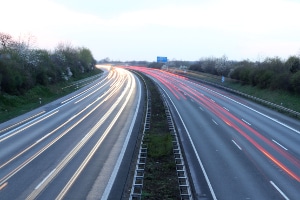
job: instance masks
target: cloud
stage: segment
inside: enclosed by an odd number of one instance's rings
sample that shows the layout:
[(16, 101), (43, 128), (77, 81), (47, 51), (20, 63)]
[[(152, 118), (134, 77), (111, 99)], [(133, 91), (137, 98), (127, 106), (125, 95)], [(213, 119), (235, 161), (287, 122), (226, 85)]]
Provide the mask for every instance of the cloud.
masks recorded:
[(15, 37), (21, 34), (30, 33), (38, 37), (38, 39), (47, 40), (57, 40), (57, 37), (62, 36), (61, 40), (69, 36), (85, 27), (92, 27), (96, 23), (101, 23), (101, 19), (96, 16), (84, 13), (75, 12), (69, 9), (51, 1), (45, 0), (29, 0), (25, 1), (19, 0), (12, 0), (8, 1), (4, 1), (1, 5), (2, 9), (0, 15), (1, 21), (1, 25), (2, 31), (11, 34)]
[[(200, 58), (206, 52), (210, 55), (228, 54), (237, 59), (241, 53), (245, 55), (260, 51), (269, 52), (280, 55), (295, 52), (295, 47), (300, 45), (300, 28), (298, 24), (300, 5), (297, 1), (285, 0), (217, 0), (175, 1), (166, 1), (160, 2), (153, 0), (154, 6), (140, 6), (127, 9), (119, 6), (120, 12), (114, 11), (114, 15), (103, 15), (94, 11), (89, 13), (85, 1), (85, 9), (80, 11), (80, 5), (76, 5), (76, 10), (59, 3), (61, 1), (43, 0), (12, 0), (1, 2), (2, 9), (0, 13), (2, 31), (17, 37), (21, 34), (29, 33), (37, 37), (37, 42), (44, 48), (52, 48), (62, 41), (66, 41), (76, 45), (89, 47), (97, 55), (111, 52), (105, 56), (121, 58), (131, 56), (139, 55), (141, 51), (137, 50), (142, 46), (147, 46), (148, 51), (157, 51), (161, 50), (163, 54), (176, 54), (176, 49), (181, 58), (187, 57), (183, 53), (190, 54), (199, 54)], [(108, 9), (108, 1), (93, 6), (100, 6), (105, 3)], [(120, 55), (114, 55), (117, 51)]]
[(135, 27), (155, 26), (181, 28), (222, 30), (223, 31), (236, 31), (244, 33), (265, 33), (278, 30), (299, 31), (300, 27), (296, 24), (300, 16), (299, 14), (300, 4), (292, 1), (274, 0), (253, 0), (249, 1), (231, 0), (206, 1), (197, 3), (197, 0), (185, 5), (181, 4), (165, 4), (149, 9), (145, 9), (127, 12), (123, 12), (110, 18), (104, 19), (94, 14), (76, 12), (61, 5), (48, 0), (29, 0), (25, 1), (19, 0), (10, 0), (1, 4), (3, 8), (0, 15), (2, 19), (7, 19), (2, 22), (4, 28), (15, 31), (27, 30), (40, 32), (49, 30), (62, 31), (68, 29), (72, 31), (77, 28), (90, 28), (97, 25), (99, 29), (113, 28), (115, 29), (120, 28), (131, 29)]
[(229, 31), (235, 31), (253, 33), (261, 33), (278, 30), (284, 28), (290, 30), (290, 29), (299, 30), (299, 26), (296, 25), (299, 18), (299, 12), (300, 4), (295, 2), (279, 0), (253, 0), (249, 1), (231, 0), (227, 0), (225, 1), (213, 1), (204, 3), (198, 3), (183, 5), (166, 5), (152, 9), (139, 10), (134, 12), (126, 13), (114, 18), (109, 22), (111, 26), (140, 26), (153, 25), (174, 27), (181, 28), (206, 28)]

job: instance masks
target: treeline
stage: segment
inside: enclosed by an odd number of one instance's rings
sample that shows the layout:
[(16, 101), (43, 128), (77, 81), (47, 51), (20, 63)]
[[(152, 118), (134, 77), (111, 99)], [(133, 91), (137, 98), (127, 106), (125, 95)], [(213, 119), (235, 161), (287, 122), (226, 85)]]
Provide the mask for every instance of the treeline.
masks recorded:
[(192, 70), (231, 78), (240, 81), (240, 83), (249, 85), (256, 86), (263, 89), (281, 90), (285, 90), (296, 93), (300, 94), (300, 57), (296, 56), (290, 56), (287, 60), (283, 60), (277, 57), (271, 58), (267, 58), (261, 62), (254, 62), (247, 60), (242, 61), (238, 62), (234, 61), (228, 61), (226, 56), (219, 58), (206, 58), (202, 59), (195, 63), (191, 65), (189, 69)]
[(69, 44), (58, 44), (54, 51), (50, 51), (42, 49), (33, 48), (34, 37), (30, 36), (24, 39), (14, 40), (10, 34), (0, 33), (0, 93), (6, 93), (15, 95), (24, 94), (24, 93), (38, 84), (42, 85), (55, 84), (73, 78), (78, 78), (83, 74), (94, 70), (96, 62), (90, 50), (84, 47), (74, 47)]

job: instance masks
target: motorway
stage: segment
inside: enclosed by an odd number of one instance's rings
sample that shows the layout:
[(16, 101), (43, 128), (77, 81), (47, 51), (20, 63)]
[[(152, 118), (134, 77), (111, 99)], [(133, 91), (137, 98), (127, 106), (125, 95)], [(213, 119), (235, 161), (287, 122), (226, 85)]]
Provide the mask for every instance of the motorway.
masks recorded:
[(105, 199), (109, 198), (120, 199), (126, 181), (133, 150), (137, 136), (134, 130), (140, 123), (139, 118), (143, 105), (142, 87), (139, 80), (131, 73), (123, 69), (114, 68), (110, 70), (105, 70), (102, 76), (91, 84), (63, 98), (41, 107), (31, 112), (0, 125), (0, 199)]
[(177, 127), (186, 158), (196, 199), (252, 199), (256, 200), (273, 199), (300, 199), (300, 121), (296, 120), (235, 95), (164, 71), (139, 67), (128, 67), (145, 74), (152, 78), (161, 88), (167, 99)]

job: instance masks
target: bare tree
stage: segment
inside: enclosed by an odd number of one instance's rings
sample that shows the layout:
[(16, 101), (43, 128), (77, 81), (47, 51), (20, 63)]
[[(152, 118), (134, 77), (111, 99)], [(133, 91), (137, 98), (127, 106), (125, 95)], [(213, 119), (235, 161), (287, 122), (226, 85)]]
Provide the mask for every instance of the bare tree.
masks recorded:
[(18, 42), (14, 42), (12, 45), (13, 50), (23, 59), (25, 65), (27, 64), (35, 67), (37, 66), (39, 61), (37, 53), (38, 52), (34, 49), (36, 41), (36, 37), (30, 34), (26, 34), (28, 35), (19, 36), (19, 40)]
[(229, 73), (228, 59), (226, 55), (224, 55), (220, 58), (216, 59), (215, 68), (219, 76), (220, 75), (227, 75), (228, 71)]
[(0, 33), (0, 43), (3, 49), (6, 50), (10, 45), (10, 43), (11, 45), (13, 41), (12, 40), (12, 36), (8, 34), (1, 32)]

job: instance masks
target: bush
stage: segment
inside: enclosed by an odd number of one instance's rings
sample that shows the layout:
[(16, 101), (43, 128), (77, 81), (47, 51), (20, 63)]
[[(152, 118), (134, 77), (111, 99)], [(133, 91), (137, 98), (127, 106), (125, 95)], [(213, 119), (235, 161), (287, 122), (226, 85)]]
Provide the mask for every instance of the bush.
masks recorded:
[(32, 88), (37, 84), (47, 86), (49, 83), (54, 84), (67, 80), (72, 77), (79, 79), (85, 75), (82, 74), (91, 72), (95, 67), (96, 62), (90, 50), (84, 47), (76, 48), (68, 44), (59, 44), (53, 53), (49, 51), (40, 49), (35, 49), (31, 48), (27, 41), (13, 41), (12, 37), (7, 34), (0, 33), (0, 38), (8, 38), (9, 41), (0, 42), (0, 92), (4, 92), (13, 95), (22, 95)]
[(300, 93), (300, 71), (299, 71), (294, 74), (293, 75), (291, 79), (291, 82), (293, 89), (296, 93)]

